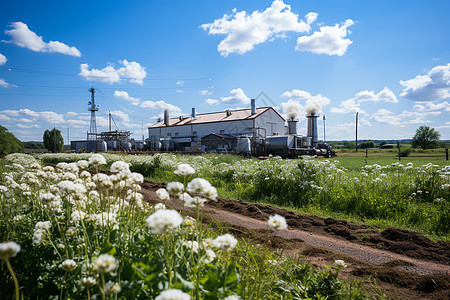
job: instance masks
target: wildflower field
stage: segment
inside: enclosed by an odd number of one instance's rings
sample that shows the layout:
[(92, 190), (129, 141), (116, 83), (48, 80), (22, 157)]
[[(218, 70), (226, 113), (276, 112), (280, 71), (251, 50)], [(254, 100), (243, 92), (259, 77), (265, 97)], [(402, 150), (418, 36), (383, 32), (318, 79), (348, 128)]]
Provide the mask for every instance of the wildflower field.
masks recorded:
[[(114, 161), (123, 160), (131, 164), (132, 170), (156, 181), (167, 182), (180, 180), (179, 175), (172, 173), (178, 165), (184, 163), (189, 164), (196, 170), (196, 176), (206, 179), (219, 190), (219, 194), (228, 198), (267, 203), (275, 205), (328, 216), (336, 216), (353, 220), (360, 220), (418, 231), (434, 238), (449, 240), (450, 222), (450, 165), (443, 160), (428, 163), (426, 158), (397, 162), (387, 159), (380, 160), (349, 157), (330, 159), (295, 159), (285, 160), (275, 157), (266, 160), (246, 159), (232, 155), (210, 155), (194, 156), (167, 154), (158, 154), (153, 156), (143, 155), (132, 156), (106, 155), (107, 164), (111, 165)], [(82, 159), (87, 159), (90, 155), (56, 154), (46, 154), (39, 157), (45, 162), (53, 163), (74, 161)], [(377, 164), (375, 161), (386, 162)]]
[[(281, 299), (369, 299), (383, 297), (383, 293), (368, 295), (361, 281), (340, 281), (338, 272), (347, 265), (343, 260), (336, 260), (334, 265), (322, 270), (316, 269), (294, 258), (283, 256), (243, 240), (238, 240), (223, 228), (218, 231), (202, 225), (200, 207), (217, 197), (218, 193), (232, 193), (237, 197), (268, 200), (281, 205), (301, 206), (324, 202), (325, 194), (343, 188), (340, 182), (348, 179), (347, 173), (334, 162), (272, 159), (264, 161), (246, 160), (231, 156), (179, 156), (166, 154), (153, 156), (85, 155), (44, 155), (37, 159), (30, 155), (12, 154), (2, 159), (0, 185), (0, 299)], [(418, 168), (397, 165), (386, 168), (374, 166), (366, 168), (361, 187), (367, 182), (380, 190), (384, 179), (378, 180), (382, 174), (404, 183), (403, 172), (423, 172), (417, 179), (434, 176), (435, 181), (431, 187), (414, 183), (416, 195), (410, 197), (410, 203), (447, 206), (448, 219), (448, 189), (442, 176), (448, 176), (448, 169), (431, 166)], [(152, 206), (145, 202), (140, 191), (144, 176), (169, 182), (167, 188), (155, 191), (162, 203)], [(178, 211), (166, 208), (163, 202), (176, 196), (195, 213), (196, 219), (181, 215)], [(267, 228), (275, 231), (287, 228), (285, 218), (274, 214), (267, 221)], [(361, 206), (360, 213), (379, 213), (366, 211)], [(109, 176), (98, 170), (107, 168)], [(419, 187), (424, 193), (416, 193)], [(44, 164), (55, 163), (55, 167)], [(405, 186), (413, 186), (409, 181)]]

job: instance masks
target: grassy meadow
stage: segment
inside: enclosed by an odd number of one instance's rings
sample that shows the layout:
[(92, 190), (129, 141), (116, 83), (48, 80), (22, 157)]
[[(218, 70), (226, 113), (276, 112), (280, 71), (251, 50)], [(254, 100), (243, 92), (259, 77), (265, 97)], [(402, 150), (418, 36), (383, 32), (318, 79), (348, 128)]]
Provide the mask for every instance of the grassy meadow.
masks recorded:
[[(345, 267), (345, 262), (338, 260), (326, 269), (317, 269), (298, 259), (284, 256), (243, 240), (239, 241), (224, 228), (202, 226), (200, 209), (207, 199), (217, 197), (216, 183), (220, 191), (230, 191), (231, 185), (242, 187), (234, 196), (252, 197), (252, 178), (272, 169), (285, 168), (282, 164), (295, 162), (292, 172), (298, 168), (298, 161), (268, 160), (246, 160), (231, 155), (186, 156), (169, 154), (150, 156), (48, 154), (36, 158), (25, 154), (11, 154), (1, 160), (0, 187), (0, 285), (2, 299), (211, 299), (384, 299), (383, 293), (372, 283), (369, 293), (362, 281), (341, 281), (338, 276), (340, 270)], [(186, 205), (197, 211), (197, 218), (182, 216), (176, 211), (165, 208), (163, 203), (153, 206), (143, 201), (140, 186), (144, 178), (140, 173), (151, 179), (173, 181), (164, 189), (158, 189), (157, 194), (163, 202), (170, 196), (182, 199)], [(283, 230), (286, 226), (284, 218), (268, 219), (268, 229)], [(314, 167), (305, 165), (304, 171), (314, 177)], [(99, 168), (110, 170), (111, 175), (96, 172)], [(48, 162), (57, 163), (56, 167), (44, 165)]]

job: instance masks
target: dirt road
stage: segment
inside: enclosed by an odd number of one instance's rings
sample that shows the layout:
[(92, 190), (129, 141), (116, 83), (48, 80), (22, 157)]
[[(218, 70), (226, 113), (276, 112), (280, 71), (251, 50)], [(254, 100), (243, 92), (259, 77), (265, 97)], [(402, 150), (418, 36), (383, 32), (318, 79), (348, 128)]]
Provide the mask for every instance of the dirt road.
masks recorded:
[[(349, 266), (341, 272), (343, 278), (351, 279), (376, 278), (377, 283), (388, 296), (397, 299), (450, 299), (450, 242), (434, 242), (415, 232), (393, 228), (389, 228), (381, 232), (376, 228), (368, 225), (352, 223), (344, 220), (326, 219), (310, 215), (297, 214), (287, 210), (274, 208), (267, 205), (258, 204), (237, 200), (229, 200), (220, 198), (217, 202), (211, 201), (203, 208), (204, 222), (214, 221), (223, 223), (234, 229), (234, 234), (251, 240), (259, 244), (264, 244), (273, 249), (279, 249), (288, 255), (299, 255), (319, 267), (330, 265), (337, 259), (343, 259)], [(166, 185), (162, 183), (146, 181), (141, 186), (146, 201), (153, 203), (160, 202), (154, 191)], [(270, 231), (267, 224), (268, 217), (276, 213), (285, 217), (288, 224), (288, 229), (276, 232)], [(191, 215), (190, 209), (185, 208), (179, 199), (170, 199), (165, 205)]]

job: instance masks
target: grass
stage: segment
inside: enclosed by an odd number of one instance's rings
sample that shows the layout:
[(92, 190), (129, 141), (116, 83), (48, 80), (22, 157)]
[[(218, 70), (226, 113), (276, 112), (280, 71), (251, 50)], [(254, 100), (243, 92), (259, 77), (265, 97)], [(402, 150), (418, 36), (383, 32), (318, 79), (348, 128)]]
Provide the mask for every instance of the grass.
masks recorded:
[[(294, 208), (305, 213), (312, 213), (327, 217), (337, 217), (357, 221), (364, 219), (367, 224), (379, 225), (383, 228), (392, 226), (417, 231), (434, 239), (449, 240), (450, 210), (449, 206), (450, 190), (440, 188), (449, 181), (448, 170), (441, 174), (440, 170), (449, 165), (442, 150), (430, 150), (412, 153), (410, 157), (404, 158), (399, 162), (393, 154), (396, 149), (386, 149), (370, 154), (367, 159), (364, 152), (345, 152), (332, 159), (301, 159), (283, 160), (275, 158), (266, 160), (246, 159), (239, 156), (210, 154), (191, 156), (166, 154), (150, 156), (129, 156), (107, 155), (107, 161), (124, 160), (130, 162), (132, 170), (140, 172), (152, 180), (164, 182), (181, 181), (181, 177), (171, 173), (179, 163), (190, 163), (197, 171), (197, 176), (207, 179), (218, 189), (220, 196), (232, 199), (238, 199), (275, 205), (282, 207)], [(53, 162), (83, 157), (84, 156), (44, 155), (43, 160)], [(411, 162), (414, 167), (404, 167)], [(369, 164), (369, 169), (362, 168)]]

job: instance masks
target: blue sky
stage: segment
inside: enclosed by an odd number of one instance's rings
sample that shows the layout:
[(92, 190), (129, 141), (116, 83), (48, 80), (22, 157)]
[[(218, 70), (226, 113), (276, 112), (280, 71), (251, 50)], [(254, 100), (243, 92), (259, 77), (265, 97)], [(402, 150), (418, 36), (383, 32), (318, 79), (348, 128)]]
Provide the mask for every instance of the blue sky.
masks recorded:
[(66, 139), (69, 128), (70, 139), (83, 139), (89, 127), (90, 115), (86, 108), (90, 97), (88, 90), (93, 85), (96, 90), (96, 103), (101, 105), (97, 117), (98, 132), (107, 130), (107, 115), (110, 110), (120, 130), (131, 130), (136, 138), (141, 138), (142, 129), (155, 122), (165, 108), (169, 108), (173, 116), (188, 114), (194, 106), (198, 113), (249, 107), (250, 98), (257, 98), (257, 106), (275, 106), (282, 115), (293, 113), (299, 117), (299, 133), (306, 133), (305, 113), (311, 109), (326, 117), (327, 140), (354, 139), (355, 112), (360, 112), (359, 139), (396, 139), (411, 138), (418, 127), (424, 125), (435, 127), (445, 139), (450, 139), (450, 19), (447, 15), (450, 10), (450, 1), (157, 1), (2, 1), (0, 15), (0, 123), (22, 140), (42, 140), (43, 130), (55, 127), (61, 130)]

